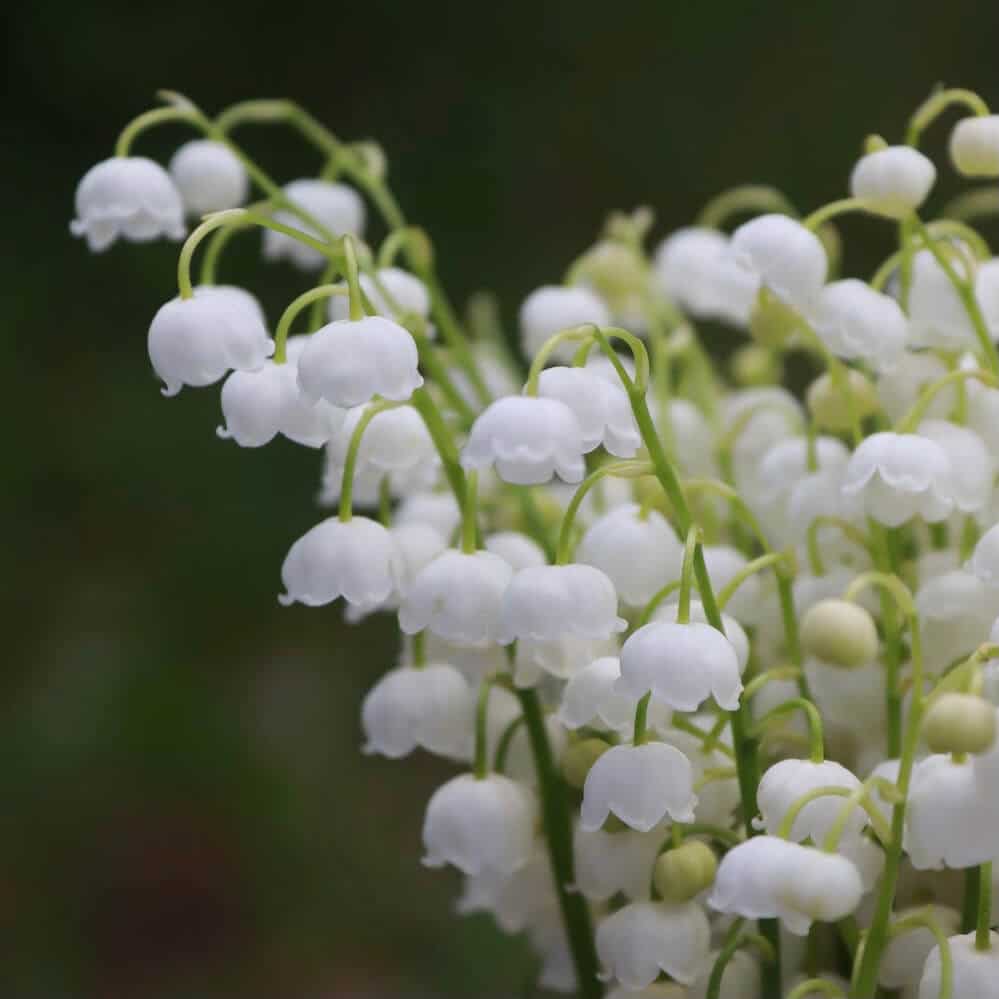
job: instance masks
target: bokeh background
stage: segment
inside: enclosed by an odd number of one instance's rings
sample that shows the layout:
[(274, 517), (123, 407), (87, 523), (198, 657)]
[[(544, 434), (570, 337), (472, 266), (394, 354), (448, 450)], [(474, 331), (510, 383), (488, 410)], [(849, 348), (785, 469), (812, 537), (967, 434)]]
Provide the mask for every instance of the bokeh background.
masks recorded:
[[(216, 439), (217, 390), (161, 399), (146, 360), (145, 333), (154, 309), (173, 294), (175, 246), (120, 247), (94, 258), (67, 231), (75, 182), (162, 86), (187, 92), (210, 111), (249, 96), (289, 96), (306, 104), (345, 138), (376, 137), (389, 153), (393, 183), (413, 219), (431, 229), (447, 283), (458, 300), (484, 286), (499, 292), (508, 322), (526, 291), (552, 279), (596, 236), (606, 212), (646, 202), (658, 212), (657, 233), (689, 221), (706, 197), (738, 181), (774, 182), (804, 209), (838, 196), (866, 132), (899, 138), (905, 118), (936, 82), (973, 87), (999, 102), (999, 5), (975, 0), (887, 2), (573, 2), (300, 4), (22, 0), (6, 8), (8, 89), (2, 125), (4, 436), (5, 659), (0, 702), (0, 996), (7, 998), (309, 997), (359, 994), (512, 994), (531, 976), (531, 960), (522, 941), (499, 938), (485, 917), (459, 921), (450, 914), (458, 880), (419, 866), (422, 805), (447, 770), (424, 757), (393, 764), (359, 755), (359, 699), (396, 654), (384, 620), (345, 631), (335, 609), (279, 608), (279, 565), (290, 542), (316, 521), (317, 456), (279, 441), (254, 453)], [(273, 311), (302, 289), (300, 274), (259, 264), (255, 240), (235, 241), (223, 276), (251, 284)], [(314, 156), (289, 133), (241, 132), (241, 139), (281, 179), (317, 169)], [(863, 220), (844, 224), (861, 249), (847, 264), (864, 268), (888, 247)], [(187, 133), (166, 130), (142, 140), (143, 153), (166, 156)]]

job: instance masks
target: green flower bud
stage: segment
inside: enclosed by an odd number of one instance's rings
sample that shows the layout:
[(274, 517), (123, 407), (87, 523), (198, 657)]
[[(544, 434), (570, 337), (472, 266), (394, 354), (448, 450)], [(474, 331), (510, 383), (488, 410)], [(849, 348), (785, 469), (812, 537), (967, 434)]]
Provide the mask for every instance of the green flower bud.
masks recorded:
[(867, 377), (857, 370), (849, 369), (845, 386), (837, 386), (828, 372), (823, 374), (812, 383), (806, 393), (806, 404), (816, 423), (820, 428), (835, 431), (848, 430), (852, 425), (852, 413), (860, 421), (878, 410), (879, 403), (875, 386)]
[(781, 382), (783, 373), (783, 365), (779, 356), (774, 352), (758, 344), (749, 344), (740, 348), (733, 354), (730, 364), (730, 368), (734, 381), (741, 386), (750, 387), (772, 385)]
[(609, 304), (613, 312), (618, 313), (627, 311), (640, 301), (648, 286), (648, 271), (643, 259), (634, 248), (619, 242), (604, 240), (596, 244), (576, 260), (571, 271), (573, 283), (585, 283)]
[(923, 737), (929, 749), (935, 753), (964, 753), (981, 754), (993, 747), (996, 735), (996, 710), (993, 705), (982, 698), (969, 694), (949, 692), (943, 694), (933, 702), (924, 719), (922, 729)]
[(653, 875), (654, 888), (664, 900), (672, 902), (684, 902), (693, 898), (713, 883), (717, 869), (717, 860), (714, 853), (708, 845), (700, 841), (691, 840), (662, 854), (656, 862)]
[(878, 651), (878, 637), (874, 621), (868, 611), (856, 604), (838, 599), (826, 599), (817, 603), (806, 612), (801, 623), (801, 643), (806, 652), (830, 664), (851, 668), (863, 666), (875, 659)]
[(563, 775), (568, 784), (577, 789), (582, 789), (589, 771), (598, 758), (611, 747), (608, 743), (598, 738), (590, 738), (574, 743), (567, 748), (561, 760)]
[(749, 328), (750, 333), (757, 342), (765, 346), (778, 347), (783, 345), (801, 324), (801, 318), (798, 312), (775, 296), (767, 287), (763, 286), (760, 290), (750, 315)]

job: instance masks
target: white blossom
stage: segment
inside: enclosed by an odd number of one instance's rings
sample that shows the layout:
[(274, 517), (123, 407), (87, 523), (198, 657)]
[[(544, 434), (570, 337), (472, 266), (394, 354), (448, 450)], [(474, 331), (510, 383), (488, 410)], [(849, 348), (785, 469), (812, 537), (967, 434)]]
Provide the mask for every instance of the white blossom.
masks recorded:
[[(356, 191), (346, 185), (310, 178), (293, 180), (283, 187), (283, 195), (307, 213), (334, 236), (350, 235), (359, 236), (363, 231), (365, 216), (364, 203)], [(319, 270), (327, 259), (320, 251), (299, 241), (295, 237), (266, 228), (263, 237), (263, 255), (268, 260), (286, 259), (302, 270)], [(273, 214), (276, 221), (322, 241), (324, 235), (289, 209), (280, 209)]]
[[(583, 286), (566, 287), (560, 286), (544, 286), (533, 291), (522, 303), (519, 315), (522, 348), (527, 358), (533, 358), (548, 339), (562, 330), (586, 324), (605, 326), (611, 323), (611, 315), (605, 302), (589, 289)], [(559, 347), (554, 355), (555, 360), (570, 360), (576, 348), (570, 342)]]
[(120, 238), (134, 242), (146, 242), (165, 236), (176, 241), (185, 236), (184, 211), (181, 196), (169, 174), (157, 163), (145, 157), (120, 156), (106, 160), (89, 169), (77, 186), (75, 197), (76, 218), (70, 224), (72, 235), (85, 238), (91, 252), (103, 252)]
[(223, 143), (204, 139), (197, 139), (185, 143), (174, 153), (169, 165), (169, 172), (181, 196), (186, 211), (191, 215), (197, 216), (238, 207), (246, 202), (250, 188), (249, 179), (244, 166), (232, 150)]
[(910, 146), (902, 145), (882, 148), (864, 155), (856, 164), (850, 178), (851, 195), (869, 203), (877, 211), (891, 217), (901, 218), (918, 209), (928, 195), (936, 179), (936, 169), (928, 157)]

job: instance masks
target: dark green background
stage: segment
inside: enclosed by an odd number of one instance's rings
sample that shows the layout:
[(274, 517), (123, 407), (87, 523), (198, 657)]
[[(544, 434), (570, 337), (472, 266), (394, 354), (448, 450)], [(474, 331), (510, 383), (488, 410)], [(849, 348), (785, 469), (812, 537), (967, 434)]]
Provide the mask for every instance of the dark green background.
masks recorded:
[[(7, 570), (2, 577), (7, 637), (0, 731), (3, 788), (0, 827), (0, 995), (6, 997), (317, 997), (359, 993), (500, 992), (520, 985), (531, 966), (521, 942), (500, 940), (485, 918), (458, 922), (448, 912), (458, 881), (418, 865), (422, 804), (447, 771), (423, 757), (396, 764), (360, 757), (357, 711), (363, 693), (394, 658), (384, 621), (346, 633), (335, 611), (278, 608), (279, 566), (290, 542), (316, 520), (317, 456), (280, 442), (252, 453), (216, 439), (217, 390), (186, 391), (175, 400), (161, 399), (145, 358), (145, 332), (154, 309), (173, 293), (175, 246), (121, 247), (95, 258), (67, 233), (75, 182), (92, 163), (109, 155), (116, 132), (164, 86), (187, 92), (210, 110), (249, 96), (287, 96), (304, 102), (345, 138), (377, 137), (390, 155), (392, 180), (412, 217), (432, 229), (445, 278), (458, 299), (484, 285), (500, 292), (509, 319), (523, 293), (558, 276), (613, 209), (653, 204), (662, 228), (689, 222), (705, 198), (731, 183), (769, 180), (806, 208), (842, 195), (849, 167), (867, 131), (898, 137), (907, 114), (936, 81), (973, 87), (999, 101), (999, 5), (991, 2), (825, 3), (617, 2), (527, 3), (81, 3), (40, 0), (8, 9), (8, 98), (3, 117), (3, 319)], [(244, 239), (227, 260), (223, 276), (255, 287), (273, 311), (301, 288), (300, 275), (259, 264), (254, 243)], [(289, 134), (262, 130), (241, 136), (272, 172), (285, 179), (315, 167), (314, 157)], [(888, 245), (863, 221), (846, 223), (865, 267)], [(142, 141), (141, 151), (165, 156), (183, 133), (167, 131)]]

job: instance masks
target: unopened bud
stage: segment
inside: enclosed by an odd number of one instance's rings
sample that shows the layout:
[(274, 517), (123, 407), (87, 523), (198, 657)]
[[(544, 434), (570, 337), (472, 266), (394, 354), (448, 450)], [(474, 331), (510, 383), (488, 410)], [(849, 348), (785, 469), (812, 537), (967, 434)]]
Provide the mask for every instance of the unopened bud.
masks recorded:
[(567, 748), (562, 758), (562, 769), (563, 775), (568, 784), (577, 789), (582, 789), (589, 771), (600, 756), (611, 747), (608, 743), (598, 738), (589, 738), (574, 743)]
[(878, 636), (874, 621), (868, 611), (856, 604), (838, 599), (826, 599), (817, 603), (806, 612), (801, 623), (801, 643), (806, 652), (827, 663), (848, 668), (860, 667), (874, 660), (878, 651)]
[(970, 694), (947, 692), (939, 696), (932, 704), (923, 721), (922, 734), (929, 749), (935, 753), (965, 753), (980, 754), (989, 750), (994, 743), (996, 734), (996, 708), (982, 698)]
[(750, 387), (772, 385), (778, 383), (782, 380), (783, 366), (779, 356), (774, 352), (758, 344), (749, 344), (740, 348), (733, 354), (730, 364), (730, 368), (734, 381), (741, 386)]
[(713, 884), (717, 868), (717, 860), (711, 848), (701, 841), (692, 840), (662, 854), (656, 862), (653, 875), (653, 882), (657, 892), (665, 901), (678, 902), (688, 901)]
[(844, 385), (836, 385), (829, 373), (823, 374), (812, 383), (806, 393), (806, 404), (816, 423), (822, 429), (836, 431), (851, 429), (854, 420), (862, 420), (876, 411), (879, 404), (875, 386), (864, 374), (849, 368)]

